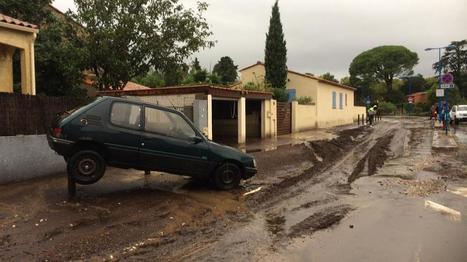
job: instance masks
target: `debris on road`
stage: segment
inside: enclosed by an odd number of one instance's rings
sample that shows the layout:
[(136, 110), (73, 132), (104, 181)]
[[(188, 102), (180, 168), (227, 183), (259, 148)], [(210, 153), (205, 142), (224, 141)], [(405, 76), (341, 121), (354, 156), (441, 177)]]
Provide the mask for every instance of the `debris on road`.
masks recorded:
[(243, 194), (243, 196), (247, 196), (248, 195), (253, 194), (260, 191), (262, 188), (263, 187), (259, 187), (255, 189), (250, 191)]

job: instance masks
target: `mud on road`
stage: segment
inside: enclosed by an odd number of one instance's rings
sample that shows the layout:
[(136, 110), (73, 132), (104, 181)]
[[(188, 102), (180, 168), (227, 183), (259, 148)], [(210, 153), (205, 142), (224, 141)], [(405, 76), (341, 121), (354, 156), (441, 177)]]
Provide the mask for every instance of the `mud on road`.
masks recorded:
[[(54, 261), (84, 259), (107, 260), (131, 259), (152, 260), (206, 260), (251, 258), (254, 252), (269, 250), (290, 240), (337, 224), (353, 207), (342, 202), (342, 196), (350, 194), (353, 181), (359, 177), (373, 175), (384, 164), (385, 160), (402, 154), (405, 140), (400, 138), (409, 135), (398, 121), (383, 121), (376, 128), (362, 127), (336, 131), (336, 138), (309, 142), (299, 145), (281, 146), (277, 150), (254, 153), (258, 163), (259, 173), (236, 190), (228, 192), (217, 191), (183, 177), (161, 174), (144, 176), (142, 172), (112, 169), (98, 184), (78, 188), (78, 197), (72, 201), (67, 199), (65, 178), (60, 176), (0, 186), (0, 260), (50, 260)], [(247, 196), (243, 194), (260, 187), (259, 192)], [(266, 248), (257, 247), (257, 242)]]

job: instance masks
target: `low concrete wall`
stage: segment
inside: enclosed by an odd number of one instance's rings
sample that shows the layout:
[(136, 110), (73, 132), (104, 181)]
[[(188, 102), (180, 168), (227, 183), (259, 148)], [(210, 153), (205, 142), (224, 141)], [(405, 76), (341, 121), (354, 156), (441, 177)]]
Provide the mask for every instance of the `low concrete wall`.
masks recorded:
[(49, 148), (46, 137), (46, 135), (29, 135), (27, 136), (6, 136), (0, 137), (0, 183), (24, 180), (32, 178), (56, 174), (65, 172), (66, 166), (64, 159)]
[(316, 105), (301, 105), (296, 101), (292, 101), (292, 133), (299, 132), (309, 130), (317, 127), (316, 110)]

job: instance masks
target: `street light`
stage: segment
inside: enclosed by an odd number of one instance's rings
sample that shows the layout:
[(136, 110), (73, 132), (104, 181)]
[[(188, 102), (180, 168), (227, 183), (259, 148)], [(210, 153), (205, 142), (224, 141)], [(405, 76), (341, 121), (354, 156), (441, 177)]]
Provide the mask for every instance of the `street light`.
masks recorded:
[[(438, 85), (441, 90), (441, 83), (442, 65), (440, 61), (441, 59), (441, 50), (444, 49), (454, 47), (454, 45), (447, 45), (449, 46), (439, 47), (425, 48), (425, 51), (438, 50), (438, 70), (439, 72)], [(447, 91), (446, 89), (445, 96), (445, 113), (444, 118), (446, 130), (446, 135), (448, 132), (448, 122), (447, 117), (449, 114), (448, 109), (449, 111), (448, 102), (448, 96)], [(442, 98), (438, 97), (438, 112), (441, 112), (441, 99)], [(441, 114), (438, 115), (438, 120), (441, 121)]]

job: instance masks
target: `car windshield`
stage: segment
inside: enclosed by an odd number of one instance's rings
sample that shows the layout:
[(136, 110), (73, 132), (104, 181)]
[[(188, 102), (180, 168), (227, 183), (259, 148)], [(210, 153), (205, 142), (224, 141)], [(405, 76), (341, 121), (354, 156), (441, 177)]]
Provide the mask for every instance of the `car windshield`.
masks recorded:
[(467, 111), (467, 106), (460, 106), (456, 109), (459, 111)]

